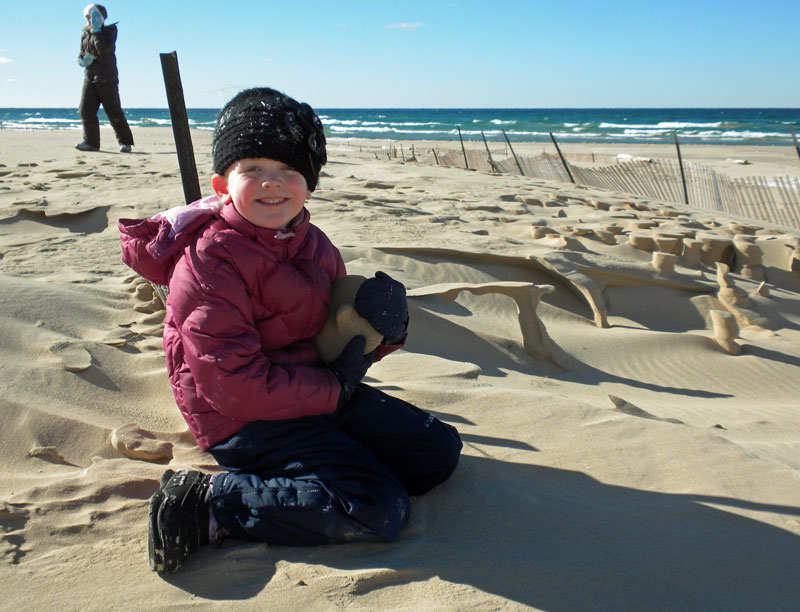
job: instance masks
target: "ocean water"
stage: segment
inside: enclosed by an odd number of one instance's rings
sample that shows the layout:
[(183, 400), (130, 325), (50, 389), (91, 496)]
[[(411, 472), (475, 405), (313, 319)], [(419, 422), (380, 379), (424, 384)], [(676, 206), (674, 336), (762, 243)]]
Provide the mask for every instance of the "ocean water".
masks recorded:
[[(769, 145), (788, 146), (793, 144), (791, 127), (800, 139), (800, 109), (796, 108), (589, 109), (327, 109), (317, 109), (329, 137), (404, 140), (458, 140), (459, 129), (464, 139), (475, 140), (503, 141), (506, 137), (513, 142), (549, 142), (551, 132), (558, 141), (609, 143), (672, 143), (676, 133), (681, 143), (692, 144)], [(80, 129), (80, 121), (75, 108), (0, 108), (0, 129), (34, 130), (47, 129)], [(133, 129), (171, 125), (168, 108), (125, 108), (126, 115)], [(203, 130), (212, 130), (219, 109), (186, 109), (191, 127)], [(101, 110), (101, 125), (109, 125)]]

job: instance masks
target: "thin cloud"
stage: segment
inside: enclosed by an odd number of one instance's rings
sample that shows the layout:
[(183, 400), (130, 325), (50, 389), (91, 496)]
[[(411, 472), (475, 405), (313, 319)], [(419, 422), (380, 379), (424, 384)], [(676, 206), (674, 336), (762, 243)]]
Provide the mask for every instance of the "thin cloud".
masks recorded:
[(404, 30), (405, 31), (416, 30), (424, 25), (420, 22), (416, 22), (410, 23), (402, 22), (400, 23), (396, 23), (385, 26), (386, 29)]
[(5, 57), (0, 57), (0, 64), (7, 64), (12, 62), (13, 60), (10, 59)]

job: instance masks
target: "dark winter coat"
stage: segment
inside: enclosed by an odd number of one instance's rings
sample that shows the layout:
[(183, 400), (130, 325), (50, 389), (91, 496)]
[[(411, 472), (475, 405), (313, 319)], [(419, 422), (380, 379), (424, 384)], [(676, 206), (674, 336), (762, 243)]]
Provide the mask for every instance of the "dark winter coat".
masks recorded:
[(80, 46), (79, 58), (91, 53), (95, 59), (85, 70), (85, 79), (95, 83), (118, 83), (118, 74), (115, 53), (115, 45), (117, 37), (117, 26), (113, 24), (103, 26), (100, 32), (92, 33), (88, 26), (83, 29)]

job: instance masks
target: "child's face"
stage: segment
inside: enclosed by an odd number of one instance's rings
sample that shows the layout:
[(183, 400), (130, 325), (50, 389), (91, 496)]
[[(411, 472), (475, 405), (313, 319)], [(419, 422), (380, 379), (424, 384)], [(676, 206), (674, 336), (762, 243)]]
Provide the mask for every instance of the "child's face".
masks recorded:
[(237, 211), (246, 219), (257, 226), (270, 229), (283, 229), (299, 214), (310, 195), (304, 175), (282, 162), (266, 158), (251, 158), (239, 160), (231, 165), (224, 176), (216, 175), (212, 178), (212, 186), (218, 197), (225, 203), (232, 202)]

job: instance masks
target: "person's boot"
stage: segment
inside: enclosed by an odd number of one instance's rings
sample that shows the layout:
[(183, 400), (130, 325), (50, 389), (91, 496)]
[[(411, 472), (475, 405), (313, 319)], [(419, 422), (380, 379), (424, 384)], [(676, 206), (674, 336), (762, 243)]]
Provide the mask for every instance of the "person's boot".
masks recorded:
[(75, 145), (75, 148), (81, 151), (88, 152), (95, 152), (99, 151), (99, 148), (91, 145), (84, 141)]
[(211, 489), (210, 485), (211, 475), (185, 469), (174, 472), (167, 470), (162, 477), (160, 488), (151, 497), (149, 511), (148, 545), (149, 565), (152, 570), (162, 574), (176, 571), (187, 557), (201, 546), (209, 543), (209, 526)]

